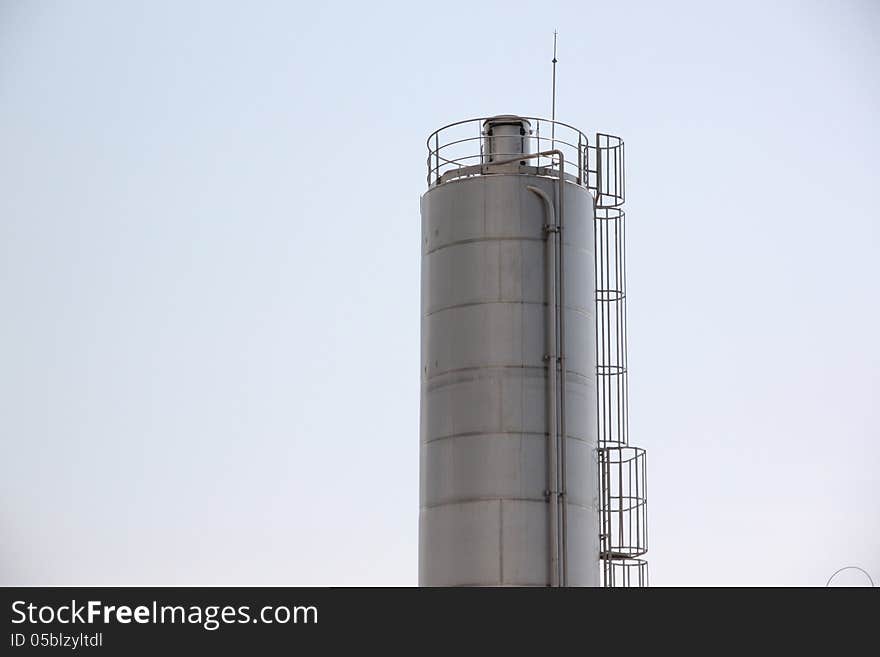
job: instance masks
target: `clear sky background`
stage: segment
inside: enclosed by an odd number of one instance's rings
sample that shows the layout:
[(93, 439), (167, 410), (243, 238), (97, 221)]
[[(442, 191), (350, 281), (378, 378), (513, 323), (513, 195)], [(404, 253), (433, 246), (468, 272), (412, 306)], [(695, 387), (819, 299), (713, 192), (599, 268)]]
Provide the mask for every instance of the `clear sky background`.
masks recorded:
[(629, 328), (632, 442), (648, 449), (651, 578), (654, 585), (771, 584), (822, 585), (839, 566), (861, 565), (880, 583), (880, 210), (880, 6), (879, 2), (400, 2), (0, 2), (0, 584), (417, 584), (420, 196), (425, 188), (425, 138), (433, 129), (455, 120), (498, 113), (549, 114), (552, 30), (560, 28), (558, 118), (586, 130), (619, 133), (627, 142)]

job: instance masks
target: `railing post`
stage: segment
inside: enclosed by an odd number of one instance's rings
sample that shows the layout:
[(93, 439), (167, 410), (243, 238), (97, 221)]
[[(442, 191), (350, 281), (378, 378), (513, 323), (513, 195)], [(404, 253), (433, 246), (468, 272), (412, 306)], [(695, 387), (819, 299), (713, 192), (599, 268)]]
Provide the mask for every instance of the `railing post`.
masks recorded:
[(577, 181), (579, 185), (583, 185), (583, 162), (582, 139), (582, 135), (579, 131), (578, 136), (578, 176)]
[(440, 176), (439, 151), (439, 130), (435, 135), (435, 167), (436, 183), (439, 184)]

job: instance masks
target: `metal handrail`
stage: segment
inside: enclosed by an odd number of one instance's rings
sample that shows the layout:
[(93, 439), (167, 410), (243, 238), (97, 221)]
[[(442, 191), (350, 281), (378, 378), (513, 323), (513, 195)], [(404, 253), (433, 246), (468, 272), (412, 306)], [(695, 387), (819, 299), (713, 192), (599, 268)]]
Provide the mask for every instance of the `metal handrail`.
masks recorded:
[[(625, 196), (624, 165), (624, 141), (619, 137), (604, 133), (596, 133), (592, 139), (584, 132), (565, 122), (535, 116), (519, 116), (515, 117), (529, 122), (530, 130), (523, 137), (536, 152), (551, 150), (560, 150), (568, 171), (573, 172), (569, 179), (588, 188), (592, 192), (598, 210), (614, 210), (623, 205)], [(449, 173), (455, 172), (454, 177), (482, 175), (499, 172), (482, 168), (486, 164), (497, 165), (497, 161), (487, 162), (484, 146), (487, 135), (484, 129), (486, 122), (499, 117), (478, 117), (450, 123), (432, 132), (427, 139), (427, 183), (429, 187), (447, 181)], [(545, 162), (540, 157), (536, 163), (538, 170), (547, 169), (546, 176), (558, 168), (559, 161), (554, 157)], [(509, 154), (493, 153), (493, 158)], [(605, 219), (601, 213), (597, 213), (597, 219)], [(511, 158), (518, 154), (510, 153)]]
[[(486, 116), (467, 119), (447, 124), (439, 128), (429, 135), (427, 141), (427, 145), (430, 149), (430, 142), (443, 131), (456, 126), (461, 125), (478, 122), (480, 123), (480, 128), (482, 131), (482, 124), (486, 121), (497, 117), (494, 116)], [(529, 121), (542, 122), (568, 128), (582, 135), (586, 138), (586, 134), (582, 133), (580, 130), (569, 124), (556, 120), (541, 117), (521, 116), (517, 117)], [(551, 139), (548, 137), (548, 141)]]
[[(442, 182), (443, 175), (448, 172), (461, 169), (470, 164), (485, 164), (483, 146), (485, 136), (484, 124), (495, 117), (479, 117), (453, 122), (441, 127), (430, 134), (426, 141), (428, 151), (427, 166), (427, 180), (428, 186)], [(534, 151), (560, 150), (565, 151), (562, 156), (567, 162), (566, 168), (575, 173), (578, 183), (586, 180), (588, 172), (586, 147), (591, 143), (587, 135), (570, 124), (540, 117), (518, 116), (529, 123), (532, 129), (523, 137), (534, 147)], [(556, 160), (552, 159), (548, 168), (556, 168)], [(487, 172), (473, 171), (468, 175), (480, 175)], [(538, 169), (546, 163), (538, 161)], [(550, 136), (551, 130), (558, 136)]]

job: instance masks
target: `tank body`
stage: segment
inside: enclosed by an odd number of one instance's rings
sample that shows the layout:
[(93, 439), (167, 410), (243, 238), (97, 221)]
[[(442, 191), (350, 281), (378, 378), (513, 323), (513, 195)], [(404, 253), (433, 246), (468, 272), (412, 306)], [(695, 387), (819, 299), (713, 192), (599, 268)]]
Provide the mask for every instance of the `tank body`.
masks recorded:
[[(546, 586), (550, 584), (550, 505), (548, 501), (548, 367), (545, 361), (548, 302), (544, 227), (547, 222), (544, 201), (527, 187), (538, 187), (554, 200), (558, 194), (558, 178), (519, 172), (457, 178), (433, 185), (421, 198), (422, 238), (419, 583), (424, 586)], [(568, 585), (595, 586), (599, 585), (598, 477), (596, 458), (596, 376), (593, 199), (588, 189), (573, 182), (564, 182), (564, 248), (565, 397), (565, 549)]]

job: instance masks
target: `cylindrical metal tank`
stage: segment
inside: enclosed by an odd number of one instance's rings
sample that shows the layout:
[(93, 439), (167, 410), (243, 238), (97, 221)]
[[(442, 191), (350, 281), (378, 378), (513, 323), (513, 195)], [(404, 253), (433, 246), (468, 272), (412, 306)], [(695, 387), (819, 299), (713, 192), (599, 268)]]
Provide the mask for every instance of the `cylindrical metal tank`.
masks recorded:
[[(599, 584), (598, 480), (596, 455), (595, 328), (593, 198), (577, 171), (564, 178), (562, 249), (555, 284), (565, 287), (561, 315), (565, 333), (550, 336), (558, 291), (548, 283), (555, 263), (547, 247), (560, 207), (558, 174), (552, 169), (536, 167), (533, 160), (515, 168), (482, 166), (468, 174), (436, 179), (422, 198), (420, 487), (419, 584), (425, 586), (476, 585), (546, 586), (556, 584), (593, 587)], [(565, 430), (557, 442), (562, 482), (554, 516), (551, 435), (555, 421)], [(565, 381), (554, 389), (552, 380), (561, 381), (554, 358), (545, 358), (558, 337)], [(557, 407), (563, 415), (551, 413), (548, 398), (555, 389), (564, 394)], [(554, 558), (564, 560), (564, 577), (554, 579)]]

